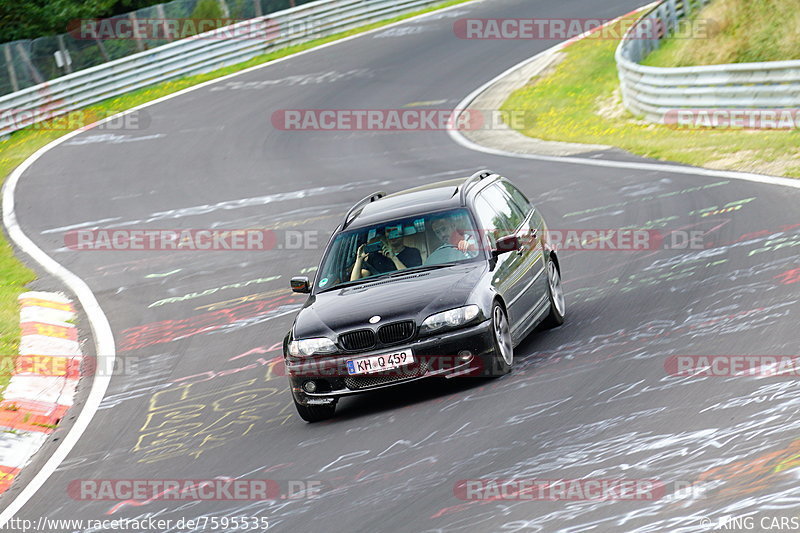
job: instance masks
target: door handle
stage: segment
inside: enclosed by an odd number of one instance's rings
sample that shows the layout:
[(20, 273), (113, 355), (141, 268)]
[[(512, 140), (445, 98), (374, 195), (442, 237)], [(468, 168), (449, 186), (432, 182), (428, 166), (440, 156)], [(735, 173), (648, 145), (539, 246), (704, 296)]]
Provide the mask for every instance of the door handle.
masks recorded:
[[(537, 230), (534, 229), (530, 234), (530, 238), (525, 240), (524, 242), (531, 243), (533, 243), (533, 247), (535, 248), (535, 244), (537, 237)], [(517, 255), (522, 255), (526, 250), (527, 249), (526, 244), (523, 243), (517, 251)]]

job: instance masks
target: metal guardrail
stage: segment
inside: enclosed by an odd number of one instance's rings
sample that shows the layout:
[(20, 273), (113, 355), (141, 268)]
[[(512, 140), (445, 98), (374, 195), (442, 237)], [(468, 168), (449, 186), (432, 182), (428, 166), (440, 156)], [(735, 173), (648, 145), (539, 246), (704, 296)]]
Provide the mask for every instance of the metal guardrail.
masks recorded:
[(771, 109), (800, 107), (800, 60), (668, 68), (646, 66), (639, 64), (648, 54), (659, 47), (663, 39), (673, 33), (682, 20), (712, 0), (663, 0), (631, 27), (622, 40), (615, 54), (624, 105), (627, 109), (653, 123), (664, 123), (669, 113), (682, 109)]
[[(0, 97), (0, 137), (35, 123), (65, 114), (127, 92), (165, 81), (206, 72), (241, 62), (272, 51), (341, 32), (442, 2), (442, 0), (320, 0), (204, 33), (83, 70)], [(235, 34), (234, 38), (220, 37)]]
[[(171, 0), (132, 11), (98, 19), (78, 18), (63, 20), (67, 15), (57, 8), (61, 5), (57, 1), (44, 6), (52, 20), (64, 25), (66, 33), (0, 43), (0, 96), (21, 90), (65, 75), (160, 46), (196, 34), (307, 3), (312, 0)], [(121, 38), (126, 28), (132, 29), (134, 25), (143, 31), (136, 31), (136, 38)], [(7, 36), (16, 33), (12, 27), (2, 27), (0, 35)], [(100, 25), (96, 33), (85, 30)], [(112, 37), (108, 33), (109, 28), (115, 33)]]

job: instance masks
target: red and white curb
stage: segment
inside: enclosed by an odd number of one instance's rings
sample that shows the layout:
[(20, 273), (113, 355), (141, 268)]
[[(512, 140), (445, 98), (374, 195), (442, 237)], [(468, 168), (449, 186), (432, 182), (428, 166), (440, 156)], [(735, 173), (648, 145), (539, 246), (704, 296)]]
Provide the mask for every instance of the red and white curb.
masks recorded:
[(79, 378), (82, 357), (75, 324), (75, 311), (69, 299), (57, 293), (41, 292), (26, 292), (18, 297), (21, 308), (20, 321), (22, 332), (19, 353), (10, 365), (11, 356), (5, 357), (3, 372), (12, 374), (10, 381), (0, 400), (0, 494), (8, 489), (16, 476), (43, 444), (72, 405)]

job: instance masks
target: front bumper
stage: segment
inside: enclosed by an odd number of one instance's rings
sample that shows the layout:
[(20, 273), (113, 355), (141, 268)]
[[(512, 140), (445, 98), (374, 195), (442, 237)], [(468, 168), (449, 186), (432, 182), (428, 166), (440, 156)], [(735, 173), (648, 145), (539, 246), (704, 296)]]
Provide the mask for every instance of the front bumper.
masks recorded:
[[(379, 389), (435, 376), (478, 375), (476, 362), (482, 362), (485, 355), (492, 353), (494, 349), (491, 320), (486, 320), (475, 325), (420, 339), (413, 342), (361, 353), (337, 354), (322, 358), (286, 359), (286, 372), (296, 399), (302, 402), (306, 398), (334, 398)], [(351, 376), (347, 371), (347, 361), (368, 356), (398, 352), (403, 350), (411, 350), (415, 359), (415, 363), (392, 370)], [(316, 392), (309, 392), (302, 386), (309, 381), (315, 381)]]

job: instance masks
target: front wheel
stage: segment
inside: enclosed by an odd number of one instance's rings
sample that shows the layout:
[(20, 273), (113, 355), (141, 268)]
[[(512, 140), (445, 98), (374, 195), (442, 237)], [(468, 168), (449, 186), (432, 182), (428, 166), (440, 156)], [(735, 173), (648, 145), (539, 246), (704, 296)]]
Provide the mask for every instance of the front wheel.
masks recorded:
[(309, 405), (298, 402), (297, 399), (293, 392), (293, 398), (295, 406), (300, 417), (305, 421), (310, 423), (323, 421), (332, 418), (334, 415), (337, 401), (334, 401), (329, 404)]
[(514, 359), (513, 344), (507, 315), (502, 306), (495, 302), (492, 307), (491, 316), (491, 326), (493, 341), (493, 352), (484, 357), (483, 362), (483, 375), (487, 377), (495, 377), (507, 374), (511, 371)]
[(560, 273), (554, 261), (548, 256), (547, 264), (548, 290), (548, 295), (550, 303), (550, 312), (543, 322), (544, 328), (553, 328), (563, 324), (565, 315), (565, 300), (561, 283)]

